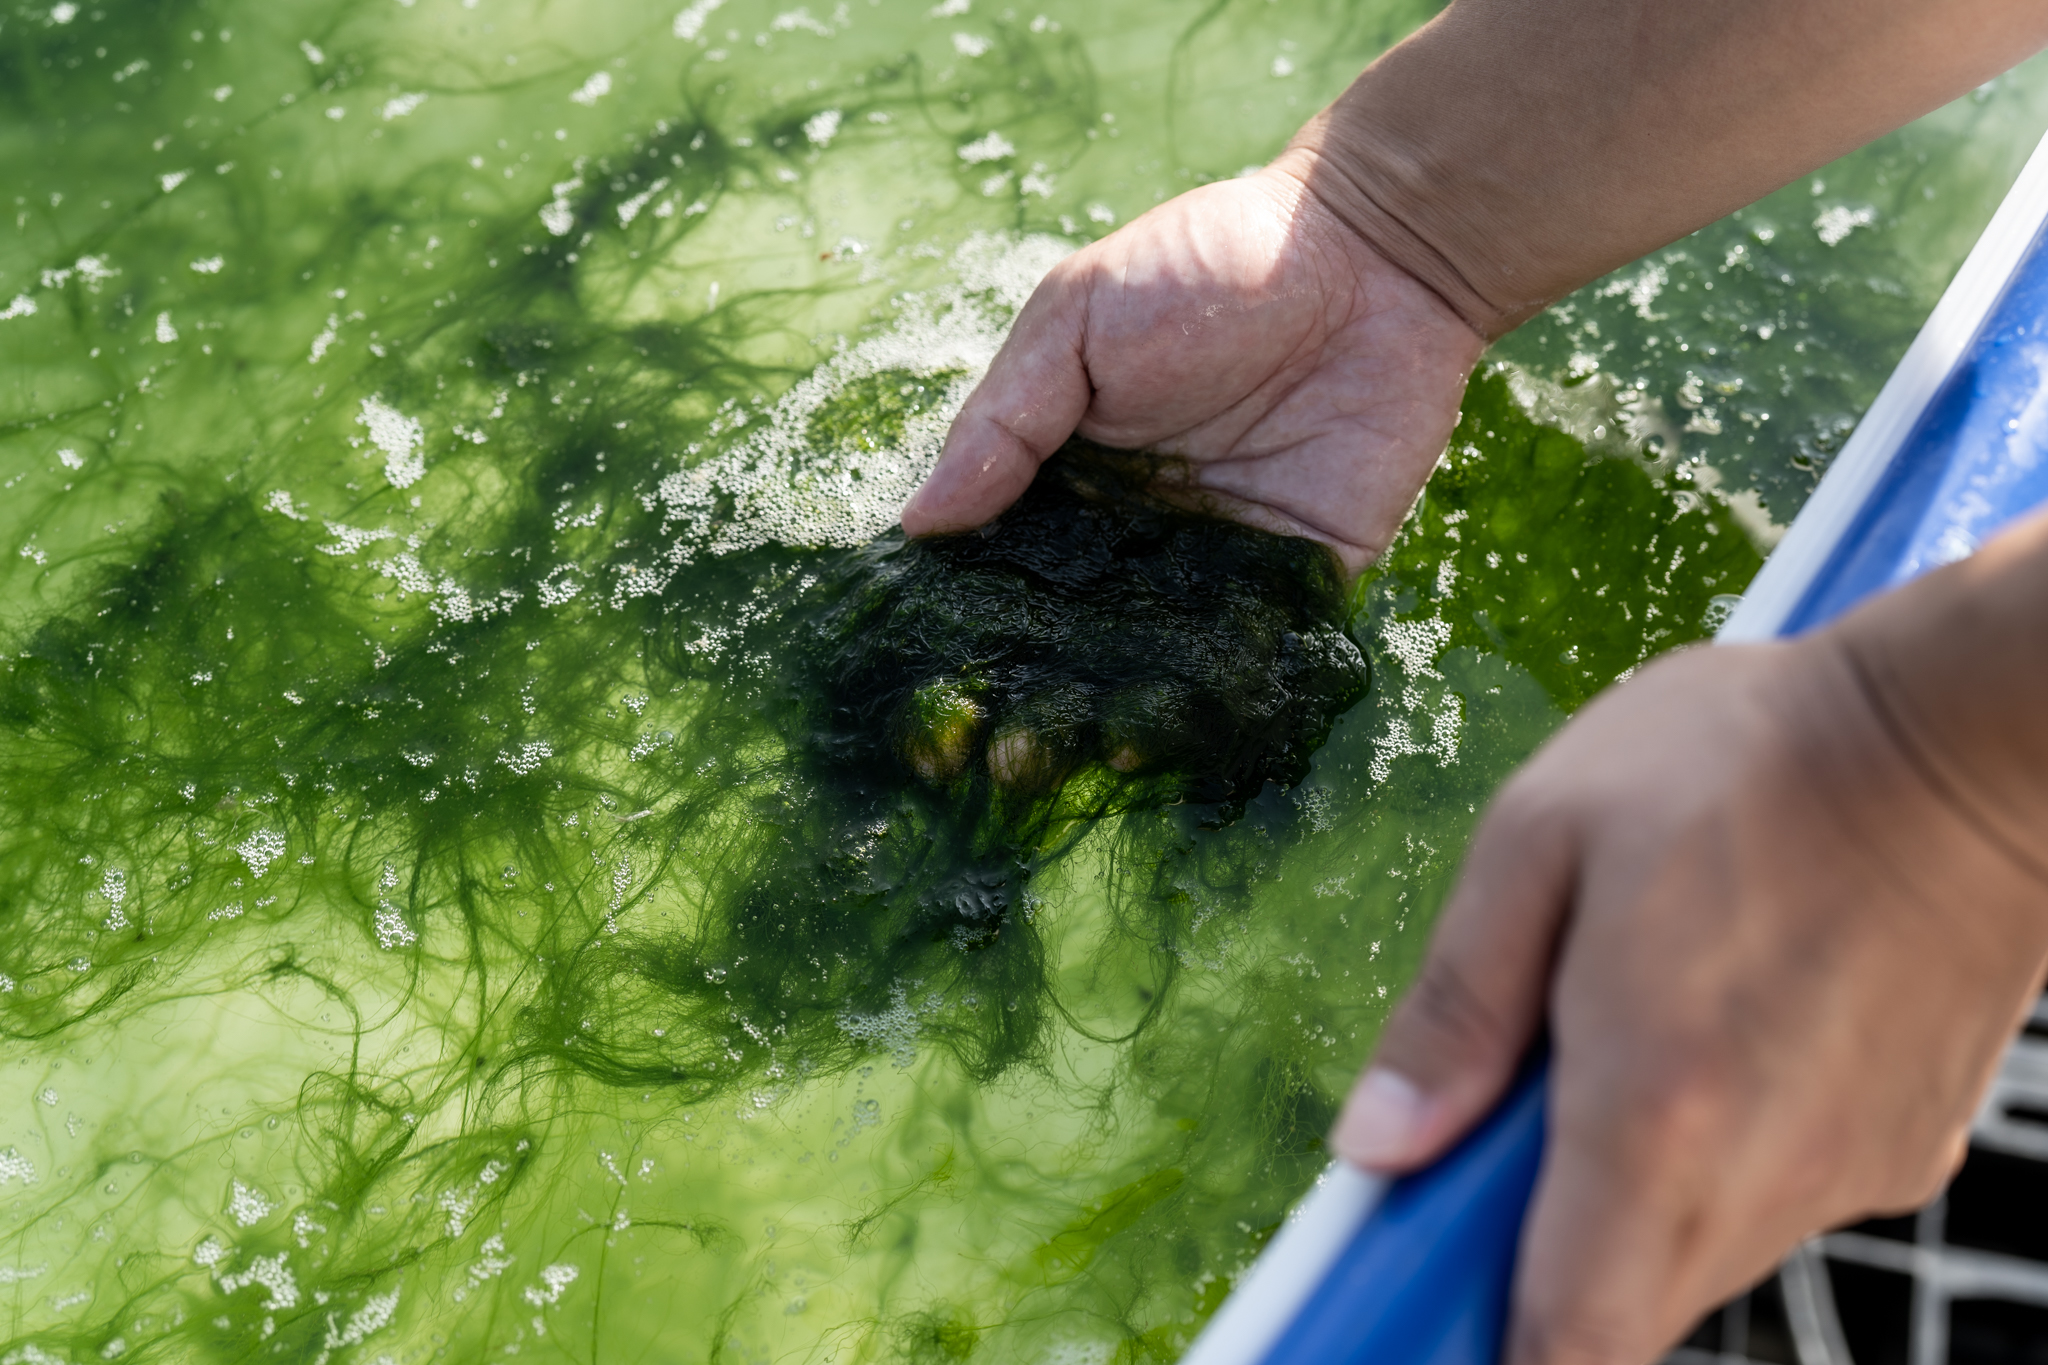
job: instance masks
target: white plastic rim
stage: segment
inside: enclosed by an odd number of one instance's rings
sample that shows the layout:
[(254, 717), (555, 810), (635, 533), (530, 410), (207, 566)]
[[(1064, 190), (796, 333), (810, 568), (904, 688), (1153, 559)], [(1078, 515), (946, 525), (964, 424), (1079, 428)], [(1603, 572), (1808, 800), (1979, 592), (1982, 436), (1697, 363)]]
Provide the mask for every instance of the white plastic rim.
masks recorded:
[(1311, 1191), (1295, 1205), (1281, 1228), (1206, 1327), (1180, 1365), (1248, 1365), (1262, 1361), (1322, 1279), (1333, 1261), (1379, 1204), (1388, 1182), (1338, 1161), (1326, 1168)]
[(1725, 643), (1757, 642), (1775, 637), (1832, 555), (1927, 408), (1966, 351), (2032, 243), (2048, 213), (2048, 136), (2044, 136), (1907, 352), (1715, 639)]

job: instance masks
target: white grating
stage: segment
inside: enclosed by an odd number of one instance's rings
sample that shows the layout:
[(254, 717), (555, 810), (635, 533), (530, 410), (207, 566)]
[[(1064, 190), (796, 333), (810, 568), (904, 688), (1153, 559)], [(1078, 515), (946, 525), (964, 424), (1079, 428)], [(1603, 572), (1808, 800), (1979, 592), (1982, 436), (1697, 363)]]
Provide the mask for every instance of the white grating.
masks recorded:
[[(1910, 1217), (1910, 1237), (1902, 1236), (1904, 1220), (1893, 1220), (1884, 1234), (1860, 1228), (1823, 1234), (1802, 1245), (1767, 1283), (1723, 1306), (1687, 1343), (1667, 1355), (1665, 1365), (1981, 1365), (1983, 1351), (1958, 1352), (1951, 1338), (1952, 1309), (1959, 1301), (2000, 1303), (2048, 1310), (2048, 1260), (1949, 1243), (1949, 1200), (1946, 1193)], [(2048, 1166), (2048, 997), (2043, 998), (2007, 1054), (1972, 1128), (1971, 1150)], [(1857, 1320), (1860, 1313), (1892, 1319), (1899, 1304), (1838, 1302), (1831, 1265), (1882, 1271), (1898, 1278), (1904, 1304), (1905, 1339), (1867, 1352), (1883, 1359), (1856, 1359), (1849, 1341), (1873, 1336), (1872, 1325)], [(2038, 1338), (1994, 1354), (2031, 1361), (2048, 1358), (2048, 1328)]]

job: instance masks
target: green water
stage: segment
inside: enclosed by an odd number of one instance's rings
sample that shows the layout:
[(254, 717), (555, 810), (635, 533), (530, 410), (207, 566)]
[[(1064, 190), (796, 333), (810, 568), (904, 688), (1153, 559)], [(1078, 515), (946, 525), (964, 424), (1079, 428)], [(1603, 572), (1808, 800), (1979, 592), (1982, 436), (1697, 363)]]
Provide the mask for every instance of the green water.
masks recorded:
[[(988, 935), (925, 920), (891, 859), (955, 850), (884, 821), (865, 848), (791, 722), (823, 694), (800, 640), (921, 471), (1012, 311), (1058, 254), (1187, 185), (1252, 163), (1428, 7), (1381, 4), (1044, 5), (576, 6), (382, 0), (358, 5), (66, 4), (0, 14), (0, 524), (0, 775), (0, 1361), (156, 1360), (1159, 1361), (1174, 1359), (1322, 1162), (1320, 1135), (1416, 954), (1475, 812), (1499, 777), (1598, 686), (1714, 623), (1811, 486), (2048, 121), (2048, 73), (2036, 65), (1580, 295), (1502, 344), (1407, 535), (1351, 602), (1374, 681), (1293, 786), (1269, 784), (1237, 808), (1077, 802), (1012, 851), (1031, 874)], [(1086, 794), (1106, 770), (1084, 764), (1048, 800)]]

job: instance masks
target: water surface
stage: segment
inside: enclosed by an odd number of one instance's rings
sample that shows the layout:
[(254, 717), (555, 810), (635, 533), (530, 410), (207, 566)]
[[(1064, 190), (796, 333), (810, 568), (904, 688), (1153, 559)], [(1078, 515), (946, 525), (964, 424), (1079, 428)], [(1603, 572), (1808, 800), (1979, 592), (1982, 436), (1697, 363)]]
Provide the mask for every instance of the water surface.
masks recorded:
[(1579, 294), (1500, 346), (1403, 541), (1354, 594), (1348, 625), (1374, 676), (1301, 779), (1228, 806), (1078, 803), (1035, 829), (993, 935), (919, 918), (899, 859), (951, 847), (890, 819), (866, 839), (804, 754), (819, 677), (798, 646), (861, 545), (886, 528), (1029, 287), (1058, 256), (1185, 186), (1251, 165), (1428, 7), (1397, 3), (691, 5), (68, 3), (0, 16), (0, 155), (13, 231), (0, 233), (0, 631), (0, 1361), (170, 1360), (1165, 1361), (1177, 1356), (1322, 1162), (1320, 1135), (1415, 958), (1475, 813), (1504, 772), (1601, 685), (1715, 624), (1831, 457), (2048, 120), (2033, 67)]

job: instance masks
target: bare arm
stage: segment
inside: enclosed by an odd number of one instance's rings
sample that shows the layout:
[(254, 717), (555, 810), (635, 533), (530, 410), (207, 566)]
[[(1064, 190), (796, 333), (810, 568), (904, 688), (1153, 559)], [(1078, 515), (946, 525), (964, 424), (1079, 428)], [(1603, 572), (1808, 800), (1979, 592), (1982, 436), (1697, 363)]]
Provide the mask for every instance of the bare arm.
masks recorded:
[(2048, 43), (2048, 6), (2031, 0), (1729, 0), (1709, 4), (1640, 0), (1460, 0), (1377, 62), (1302, 130), (1282, 157), (1351, 228), (1441, 295), (1478, 331), (1497, 337), (1568, 292), (1787, 183), (1970, 90)]
[(2048, 41), (2048, 5), (2010, 0), (1741, 0), (1460, 0), (1373, 65), (1260, 175), (1201, 187), (1164, 204), (1065, 261), (1043, 283), (951, 431), (939, 464), (902, 514), (911, 534), (972, 528), (1001, 513), (1069, 434), (1184, 455), (1191, 498), (1253, 523), (1326, 541), (1356, 572), (1384, 549), (1448, 439), (1465, 379), (1485, 344), (1560, 296), (1969, 89)]

